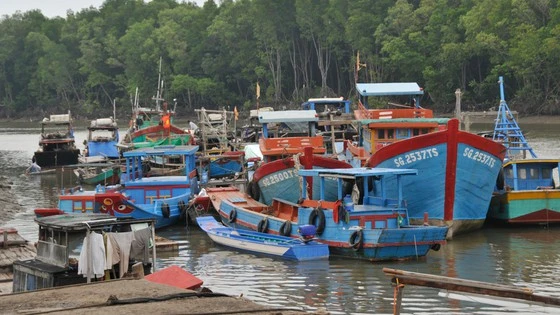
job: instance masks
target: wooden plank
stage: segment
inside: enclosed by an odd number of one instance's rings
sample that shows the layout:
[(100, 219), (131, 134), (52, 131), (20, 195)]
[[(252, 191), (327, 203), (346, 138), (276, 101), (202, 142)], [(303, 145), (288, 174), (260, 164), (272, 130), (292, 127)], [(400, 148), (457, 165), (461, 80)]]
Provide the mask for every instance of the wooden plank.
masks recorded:
[(560, 298), (535, 294), (532, 289), (477, 281), (441, 276), (432, 275), (412, 272), (388, 268), (383, 268), (383, 272), (387, 274), (393, 276), (392, 281), (394, 283), (424, 286), (454, 291), (512, 298), (560, 306)]

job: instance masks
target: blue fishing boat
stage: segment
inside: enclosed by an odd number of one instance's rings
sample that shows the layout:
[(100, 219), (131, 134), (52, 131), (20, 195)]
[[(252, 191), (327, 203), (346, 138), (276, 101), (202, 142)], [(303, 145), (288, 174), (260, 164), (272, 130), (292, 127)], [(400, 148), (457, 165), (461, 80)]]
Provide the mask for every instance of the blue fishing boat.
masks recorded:
[(507, 147), (507, 153), (502, 170), (499, 174), (495, 191), (492, 197), (488, 213), (489, 221), (506, 224), (524, 225), (533, 224), (560, 224), (560, 190), (554, 180), (560, 168), (560, 158), (539, 158), (525, 138), (506, 102), (503, 85), (503, 77), (499, 77), (501, 99), (492, 139), (503, 144)]
[[(195, 155), (199, 146), (163, 146), (144, 148), (125, 152), (123, 156), (126, 160), (125, 169), (121, 177), (121, 185), (107, 187), (98, 185), (95, 190), (84, 190), (79, 187), (63, 190), (59, 196), (58, 209), (68, 213), (108, 213), (116, 217), (132, 217), (138, 219), (156, 219), (156, 229), (178, 223), (180, 218), (186, 214), (187, 206), (194, 194), (198, 193), (198, 186), (195, 168)], [(185, 166), (183, 175), (146, 177), (143, 168), (143, 162), (153, 157), (161, 157), (166, 155), (181, 156)]]
[[(360, 127), (360, 136), (357, 144), (348, 143), (349, 151), (368, 167), (397, 168), (410, 168), (418, 170), (418, 176), (403, 178), (404, 197), (407, 201), (411, 222), (418, 224), (424, 221), (424, 216), (427, 211), (430, 224), (449, 226), (448, 239), (452, 239), (455, 235), (479, 229), (483, 226), (498, 174), (502, 166), (506, 148), (501, 144), (481, 136), (460, 130), (458, 119), (433, 118), (433, 111), (420, 107), (420, 99), (424, 92), (416, 83), (358, 83), (356, 87), (360, 95), (359, 109), (356, 113)], [(376, 96), (398, 96), (411, 99), (411, 108), (383, 109), (368, 109), (368, 98)]]
[(119, 129), (115, 120), (111, 117), (107, 118), (103, 118), (92, 120), (88, 129), (87, 147), (86, 156), (90, 157), (97, 156), (105, 157), (111, 159), (118, 159), (120, 156), (117, 146), (119, 142)]
[[(318, 198), (309, 198), (305, 188), (302, 192), (300, 203), (296, 204), (281, 199), (282, 195), (277, 196), (271, 206), (267, 206), (232, 188), (227, 189), (207, 190), (210, 199), (224, 222), (229, 226), (239, 229), (255, 230), (260, 232), (293, 237), (298, 237), (297, 232), (302, 226), (310, 224), (316, 226), (317, 240), (329, 245), (330, 255), (374, 261), (409, 259), (425, 256), (430, 249), (439, 249), (441, 245), (446, 243), (447, 226), (414, 225), (410, 224), (406, 203), (403, 198), (402, 177), (416, 175), (418, 171), (411, 169), (359, 168), (347, 169), (300, 169), (298, 173), (305, 180), (315, 177), (319, 183), (320, 189)], [(325, 201), (325, 189), (327, 182), (335, 182), (339, 198), (334, 201)], [(387, 177), (397, 177), (395, 194), (389, 194)], [(353, 187), (351, 194), (345, 195), (345, 188), (349, 184)]]
[(206, 232), (211, 239), (218, 244), (250, 252), (275, 256), (287, 259), (291, 259), (301, 261), (321, 259), (327, 259), (329, 255), (328, 245), (313, 241), (315, 226), (302, 227), (301, 232), (304, 234), (299, 238), (294, 238), (245, 230), (237, 230), (223, 225), (219, 223), (211, 216), (203, 216), (196, 219), (198, 224), (202, 230)]

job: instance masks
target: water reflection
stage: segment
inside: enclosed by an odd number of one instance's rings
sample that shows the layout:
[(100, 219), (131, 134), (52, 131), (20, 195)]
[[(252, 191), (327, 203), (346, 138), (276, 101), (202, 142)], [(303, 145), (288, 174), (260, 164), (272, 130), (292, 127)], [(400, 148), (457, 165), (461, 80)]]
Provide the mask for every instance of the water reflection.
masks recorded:
[[(309, 311), (323, 308), (334, 314), (392, 314), (393, 290), (389, 278), (381, 270), (386, 267), (424, 273), (506, 284), (532, 288), (535, 292), (560, 297), (560, 290), (557, 284), (560, 278), (560, 264), (558, 250), (560, 239), (560, 227), (507, 229), (491, 227), (462, 236), (458, 236), (437, 252), (432, 251), (423, 259), (400, 262), (374, 263), (336, 258), (324, 261), (298, 262), (269, 258), (235, 251), (216, 245), (200, 229), (192, 227), (177, 226), (157, 232), (162, 236), (182, 242), (177, 252), (158, 253), (158, 266), (163, 267), (176, 264), (204, 280), (204, 285), (214, 291), (237, 296), (242, 295), (258, 303)], [(33, 210), (38, 207), (50, 207), (55, 205), (58, 193), (62, 187), (71, 187), (75, 185), (75, 179), (70, 170), (59, 170), (56, 174), (32, 177), (22, 175), (37, 147), (39, 131), (26, 129), (15, 131), (0, 128), (0, 162), (3, 166), (0, 175), (5, 176), (13, 183), (16, 199), (22, 206), (22, 212), (6, 224), (17, 228), (23, 236), (32, 241), (37, 240), (37, 228), (33, 220)], [(527, 313), (538, 314), (542, 310), (487, 305), (474, 301), (460, 301), (439, 295), (439, 290), (421, 287), (407, 286), (404, 290), (402, 313), (476, 314)], [(546, 136), (548, 131), (530, 132), (531, 143), (540, 156), (555, 157), (559, 155), (560, 140), (555, 137)], [(77, 132), (77, 139), (85, 139), (85, 129)]]

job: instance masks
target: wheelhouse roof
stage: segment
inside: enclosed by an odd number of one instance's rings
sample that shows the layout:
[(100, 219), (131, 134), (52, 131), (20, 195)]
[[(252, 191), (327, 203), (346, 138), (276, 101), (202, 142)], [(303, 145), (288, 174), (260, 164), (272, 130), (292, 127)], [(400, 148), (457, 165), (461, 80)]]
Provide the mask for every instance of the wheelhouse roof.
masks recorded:
[(382, 96), (405, 95), (423, 95), (424, 93), (423, 89), (415, 82), (407, 82), (403, 83), (357, 83), (356, 87), (361, 96)]
[(280, 111), (258, 112), (258, 118), (260, 123), (268, 123), (291, 122), (315, 122), (319, 120), (319, 119), (315, 110), (287, 110), (285, 111)]
[(389, 118), (387, 119), (366, 119), (358, 120), (359, 123), (363, 125), (370, 124), (384, 124), (405, 123), (435, 123), (439, 125), (443, 124), (447, 124), (450, 118)]
[(302, 176), (321, 176), (344, 177), (350, 176), (355, 177), (381, 176), (390, 175), (415, 175), (419, 172), (415, 169), (404, 169), (382, 168), (372, 168), (362, 167), (360, 168), (332, 169), (300, 169), (298, 173)]
[(97, 229), (112, 225), (126, 225), (142, 223), (154, 224), (154, 219), (135, 219), (131, 217), (116, 217), (106, 214), (85, 214), (81, 213), (79, 214), (65, 214), (36, 218), (35, 221), (41, 226), (59, 230), (74, 231), (84, 231), (90, 229)]
[(190, 145), (186, 146), (165, 145), (163, 146), (158, 146), (142, 148), (137, 149), (125, 152), (123, 154), (124, 157), (139, 157), (161, 155), (159, 156), (166, 155), (193, 155), (197, 152), (199, 147)]
[(544, 167), (553, 168), (558, 167), (560, 162), (560, 159), (539, 159), (531, 158), (533, 159), (528, 159), (512, 160), (505, 162), (503, 166), (504, 167), (512, 166), (514, 164), (535, 165), (546, 166)]

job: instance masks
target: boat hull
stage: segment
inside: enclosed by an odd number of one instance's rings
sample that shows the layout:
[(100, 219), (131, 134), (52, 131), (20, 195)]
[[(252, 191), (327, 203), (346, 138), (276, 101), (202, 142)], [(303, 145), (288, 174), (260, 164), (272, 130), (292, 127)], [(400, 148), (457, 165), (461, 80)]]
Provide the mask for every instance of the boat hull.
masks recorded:
[[(351, 211), (347, 220), (335, 220), (335, 211), (323, 209), (325, 221), (324, 229), (320, 235), (316, 235), (317, 240), (328, 245), (331, 255), (374, 261), (405, 260), (425, 256), (430, 249), (435, 249), (445, 242), (447, 227), (429, 226), (398, 226), (399, 219), (398, 214), (390, 213), (382, 213), (379, 220), (371, 224), (372, 217), (379, 215), (371, 213), (366, 215)], [(220, 192), (215, 194), (208, 192), (223, 222), (232, 228), (256, 231), (262, 228), (262, 222), (267, 221), (267, 233), (278, 235), (288, 235), (292, 237), (299, 237), (298, 229), (305, 225), (314, 224), (312, 217), (314, 208), (298, 207), (294, 204), (291, 210), (274, 215), (264, 214), (261, 206), (252, 201), (248, 195), (240, 194), (235, 198), (233, 193), (219, 197)], [(357, 233), (362, 233), (360, 246), (355, 246)], [(286, 232), (285, 221), (290, 221), (291, 228)], [(362, 229), (356, 228), (363, 225)]]
[[(318, 155), (312, 155), (312, 158), (308, 160), (303, 155), (300, 161), (294, 162), (293, 156), (288, 158), (265, 163), (259, 166), (253, 175), (252, 183), (250, 183), (248, 191), (253, 198), (261, 201), (266, 204), (270, 205), (275, 197), (280, 197), (284, 200), (294, 203), (298, 201), (301, 196), (301, 191), (302, 183), (301, 178), (297, 173), (298, 168), (351, 168), (352, 166), (345, 162)], [(337, 200), (336, 182), (328, 180), (326, 184), (325, 195), (325, 200)], [(307, 185), (310, 189), (314, 198), (319, 199), (319, 186), (318, 181), (311, 180)], [(255, 188), (258, 190), (256, 193)]]
[(426, 213), (431, 224), (449, 226), (448, 239), (458, 234), (481, 228), (485, 220), (490, 202), (496, 183), (496, 179), (501, 168), (506, 147), (489, 139), (458, 130), (458, 121), (453, 119), (448, 122), (448, 129), (399, 141), (376, 151), (366, 164), (370, 167), (411, 168), (418, 170), (418, 176), (403, 178), (404, 198), (407, 203), (411, 223), (416, 224), (424, 222)]
[(488, 215), (488, 219), (495, 222), (511, 224), (525, 224), (529, 225), (534, 224), (541, 224), (560, 223), (560, 190), (554, 189), (547, 189), (543, 190), (515, 191), (508, 191), (501, 193), (496, 193), (492, 198), (489, 209)]
[(72, 149), (70, 150), (48, 151), (37, 151), (34, 153), (34, 157), (37, 164), (43, 168), (64, 166), (69, 165), (78, 164), (78, 158), (80, 153), (79, 149)]
[(212, 240), (218, 244), (241, 250), (259, 254), (264, 254), (289, 259), (301, 261), (320, 259), (327, 259), (329, 256), (329, 250), (327, 245), (312, 241), (305, 243), (297, 239), (249, 231), (237, 231), (232, 228), (223, 226), (220, 227), (213, 217), (198, 217), (197, 221), (199, 225), (208, 235)]

